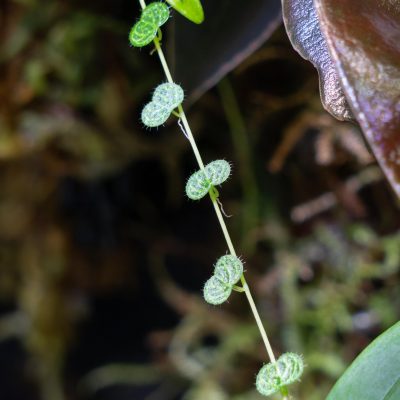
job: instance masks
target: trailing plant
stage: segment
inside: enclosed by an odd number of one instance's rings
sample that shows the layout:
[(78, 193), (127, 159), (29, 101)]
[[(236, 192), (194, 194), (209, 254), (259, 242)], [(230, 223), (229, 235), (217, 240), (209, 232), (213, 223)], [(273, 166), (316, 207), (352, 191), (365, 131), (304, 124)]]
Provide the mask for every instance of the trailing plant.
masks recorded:
[[(216, 160), (205, 165), (201, 156), (182, 105), (184, 98), (184, 90), (174, 82), (161, 47), (161, 26), (169, 19), (169, 8), (164, 2), (153, 2), (147, 6), (144, 0), (139, 0), (142, 10), (140, 19), (133, 27), (129, 35), (130, 43), (135, 47), (143, 47), (153, 42), (166, 77), (167, 81), (156, 87), (151, 100), (144, 108), (141, 115), (141, 120), (145, 126), (151, 128), (163, 125), (172, 114), (178, 118), (178, 125), (191, 145), (195, 157), (199, 167), (198, 171), (191, 175), (186, 184), (186, 195), (193, 200), (200, 200), (208, 194), (210, 198), (229, 250), (229, 254), (220, 257), (216, 263), (213, 276), (206, 282), (203, 293), (205, 299), (209, 304), (216, 305), (224, 303), (230, 296), (233, 291), (244, 293), (248, 301), (266, 348), (270, 362), (263, 366), (257, 375), (256, 388), (262, 394), (267, 396), (280, 392), (284, 400), (289, 398), (287, 386), (299, 380), (304, 370), (304, 365), (302, 357), (293, 353), (285, 353), (277, 360), (272, 349), (245, 277), (242, 262), (237, 255), (225, 222), (218, 192), (216, 186), (221, 185), (229, 178), (231, 171), (231, 165), (226, 160)], [(189, 19), (196, 23), (202, 22), (204, 15), (199, 0), (182, 1), (178, 0), (167, 0), (176, 10)]]

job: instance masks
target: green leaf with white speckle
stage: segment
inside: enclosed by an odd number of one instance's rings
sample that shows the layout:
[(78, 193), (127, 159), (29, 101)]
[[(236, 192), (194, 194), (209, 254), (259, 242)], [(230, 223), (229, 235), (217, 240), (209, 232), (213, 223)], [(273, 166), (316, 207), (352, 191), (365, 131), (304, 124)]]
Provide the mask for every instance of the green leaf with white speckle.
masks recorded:
[(232, 286), (226, 284), (219, 280), (217, 276), (212, 276), (206, 283), (204, 287), (203, 292), (204, 298), (207, 303), (214, 305), (219, 305), (225, 302), (229, 297), (232, 291)]

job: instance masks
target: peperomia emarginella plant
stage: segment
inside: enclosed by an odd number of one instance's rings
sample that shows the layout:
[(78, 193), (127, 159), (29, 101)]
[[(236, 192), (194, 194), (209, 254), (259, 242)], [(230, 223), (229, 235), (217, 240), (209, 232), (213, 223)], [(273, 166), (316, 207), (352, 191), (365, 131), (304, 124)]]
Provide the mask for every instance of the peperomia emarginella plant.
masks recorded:
[[(287, 386), (299, 380), (303, 372), (304, 364), (301, 356), (294, 353), (286, 353), (276, 359), (244, 275), (243, 264), (236, 252), (226, 225), (224, 219), (218, 191), (215, 187), (222, 184), (229, 178), (231, 171), (231, 165), (223, 159), (213, 161), (206, 165), (204, 164), (183, 108), (184, 93), (182, 88), (174, 82), (160, 44), (162, 35), (160, 28), (169, 19), (169, 6), (162, 2), (154, 2), (147, 5), (144, 0), (139, 0), (142, 10), (140, 19), (133, 27), (129, 35), (130, 43), (135, 47), (143, 47), (153, 42), (167, 80), (156, 88), (150, 101), (144, 108), (141, 115), (141, 119), (144, 125), (151, 128), (163, 125), (172, 114), (178, 118), (178, 125), (190, 143), (200, 169), (188, 179), (186, 186), (186, 195), (193, 200), (199, 200), (208, 194), (210, 198), (230, 253), (217, 259), (213, 275), (206, 283), (203, 292), (204, 298), (209, 304), (216, 305), (224, 303), (234, 291), (245, 294), (255, 319), (269, 357), (270, 361), (261, 368), (256, 377), (256, 388), (263, 395), (268, 396), (279, 392), (285, 400), (289, 396)], [(179, 0), (167, 0), (175, 9), (187, 18), (196, 23), (201, 23), (204, 17), (200, 1), (196, 0), (185, 1)]]

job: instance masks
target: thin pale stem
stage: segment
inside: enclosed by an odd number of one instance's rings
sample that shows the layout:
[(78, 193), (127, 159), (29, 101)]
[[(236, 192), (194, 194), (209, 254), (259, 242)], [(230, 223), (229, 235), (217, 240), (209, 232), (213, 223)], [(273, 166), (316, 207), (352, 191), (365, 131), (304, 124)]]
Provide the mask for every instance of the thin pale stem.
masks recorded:
[[(254, 302), (251, 292), (243, 274), (241, 280), (243, 288), (255, 319), (266, 349), (271, 362), (275, 362), (276, 360), (266, 333), (265, 329), (263, 325), (257, 309)], [(236, 256), (236, 252), (234, 248), (233, 244), (228, 231), (221, 211), (219, 206), (214, 198), (211, 198), (215, 211), (223, 232), (229, 250), (232, 255)]]
[[(244, 275), (242, 275), (241, 282), (245, 293), (263, 340), (271, 362), (275, 362), (276, 360), (266, 333), (265, 329), (263, 325)], [(189, 124), (185, 113), (181, 105), (178, 108), (180, 117), (195, 156), (200, 168), (204, 171), (204, 164), (199, 151)], [(211, 200), (226, 241), (229, 250), (232, 255), (236, 256), (236, 252), (231, 239), (221, 211), (216, 198), (210, 193)], [(163, 52), (157, 38), (153, 41), (166, 77), (169, 82), (173, 83), (172, 75), (171, 74)], [(142, 10), (147, 6), (144, 0), (139, 0)]]
[(253, 313), (255, 319), (263, 340), (270, 359), (272, 363), (276, 362), (276, 360), (271, 346), (269, 341), (265, 330), (260, 317), (251, 293), (246, 281), (245, 280), (243, 276), (243, 286), (247, 298)]
[(201, 169), (204, 170), (204, 164), (198, 148), (196, 143), (192, 132), (190, 127), (185, 113), (182, 106), (180, 105), (179, 104), (178, 109), (182, 123), (187, 134), (187, 137), (190, 143), (196, 159)]
[(168, 82), (173, 83), (172, 75), (171, 74), (167, 63), (163, 52), (161, 48), (160, 43), (158, 38), (155, 38), (154, 41), (155, 47), (157, 51), (159, 58), (165, 73)]

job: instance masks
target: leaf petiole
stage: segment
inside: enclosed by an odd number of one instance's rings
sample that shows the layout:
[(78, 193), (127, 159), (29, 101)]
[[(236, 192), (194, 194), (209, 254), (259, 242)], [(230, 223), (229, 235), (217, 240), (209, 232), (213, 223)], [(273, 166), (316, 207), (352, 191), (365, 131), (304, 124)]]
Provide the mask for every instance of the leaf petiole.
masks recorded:
[(246, 291), (245, 290), (244, 288), (240, 286), (234, 285), (233, 288), (234, 291), (242, 293)]

